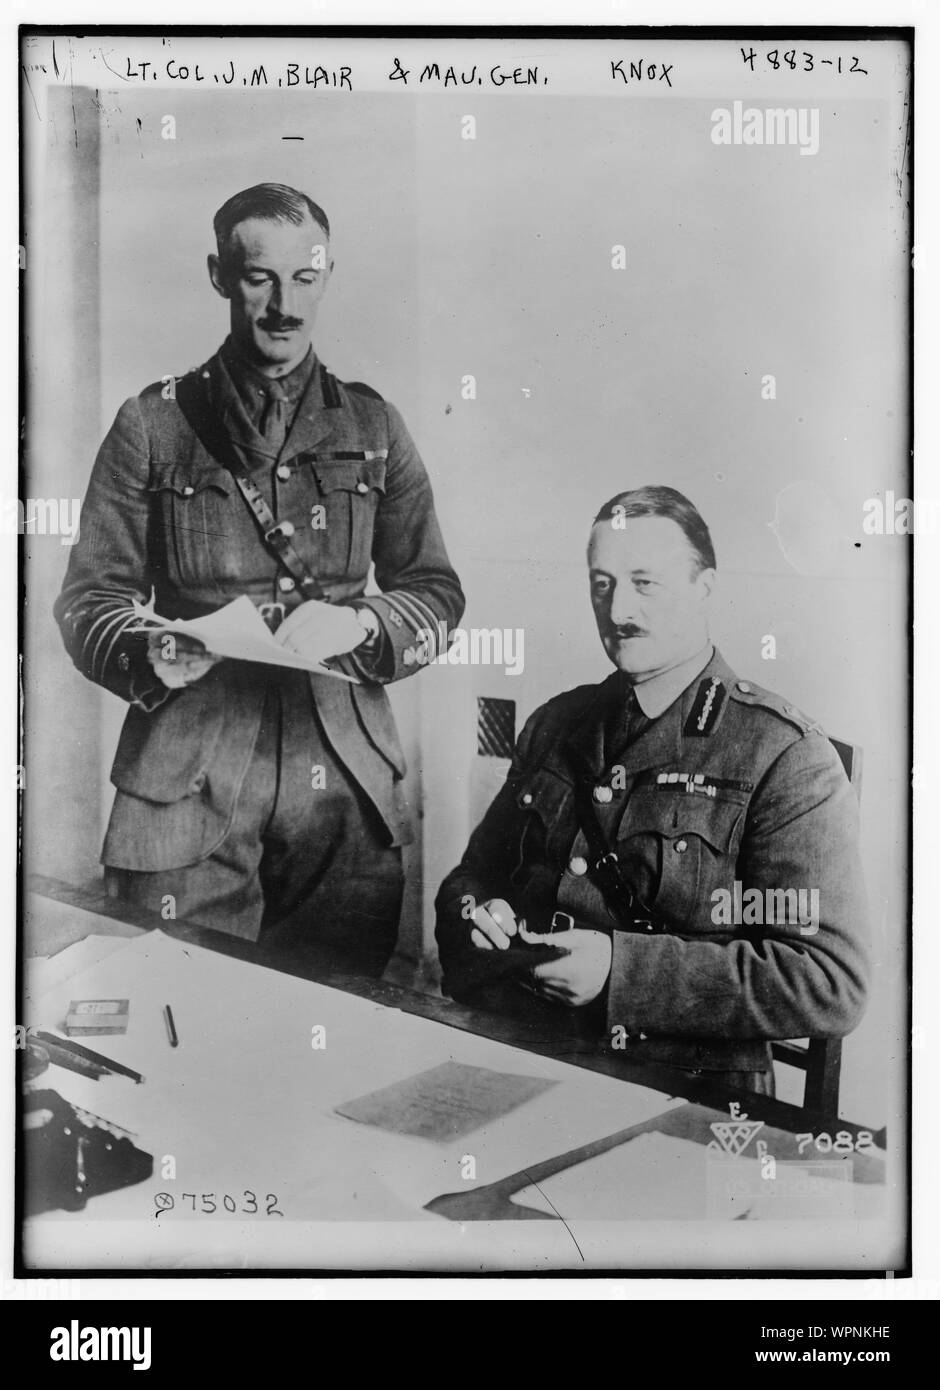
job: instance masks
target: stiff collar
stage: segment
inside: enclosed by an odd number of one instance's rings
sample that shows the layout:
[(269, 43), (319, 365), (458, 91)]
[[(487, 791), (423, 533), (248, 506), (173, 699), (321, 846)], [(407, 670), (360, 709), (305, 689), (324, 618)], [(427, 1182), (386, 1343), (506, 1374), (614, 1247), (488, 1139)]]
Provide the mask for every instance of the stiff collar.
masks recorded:
[(274, 378), (268, 377), (239, 353), (230, 335), (222, 345), (220, 352), (233, 383), (248, 405), (249, 411), (253, 418), (259, 416), (268, 398), (268, 390), (273, 379), (283, 388), (285, 398), (290, 406), (295, 405), (305, 392), (311, 375), (318, 362), (311, 344), (302, 361), (284, 375)]
[(709, 665), (715, 650), (711, 642), (707, 642), (697, 653), (677, 665), (641, 681), (634, 682), (632, 686), (638, 704), (644, 715), (651, 719), (655, 719), (665, 712), (699, 674)]

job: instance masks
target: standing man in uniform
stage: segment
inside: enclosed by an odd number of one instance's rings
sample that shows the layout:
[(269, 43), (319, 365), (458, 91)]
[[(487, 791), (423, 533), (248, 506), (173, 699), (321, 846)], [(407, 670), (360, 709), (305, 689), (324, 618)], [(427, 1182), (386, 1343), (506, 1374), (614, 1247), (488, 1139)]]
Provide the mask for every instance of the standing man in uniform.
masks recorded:
[(548, 1026), (602, 1038), (637, 1060), (708, 1073), (729, 1085), (772, 1093), (771, 1039), (844, 1036), (859, 1023), (867, 988), (866, 913), (858, 851), (856, 800), (838, 756), (822, 729), (781, 698), (735, 675), (708, 639), (707, 611), (717, 565), (707, 525), (689, 500), (669, 487), (642, 487), (613, 498), (594, 519), (588, 553), (591, 598), (601, 641), (616, 670), (603, 682), (562, 693), (532, 714), (520, 737), (507, 780), (438, 895), (438, 939), (446, 992), (468, 1002), (515, 1011)]
[[(117, 792), (102, 855), (109, 891), (131, 903), (271, 946), (282, 953), (314, 956), (379, 975), (394, 950), (402, 889), (401, 846), (411, 838), (402, 786), (404, 762), (384, 686), (419, 669), (412, 658), (418, 632), (437, 632), (459, 622), (464, 598), (444, 548), (426, 472), (399, 413), (368, 386), (338, 382), (311, 349), (311, 335), (332, 268), (327, 215), (307, 196), (283, 185), (261, 184), (234, 195), (214, 217), (217, 251), (207, 259), (211, 283), (230, 308), (230, 335), (209, 362), (178, 380), (167, 378), (124, 403), (98, 454), (83, 510), (83, 523), (54, 612), (77, 669), (130, 704), (111, 774)], [(215, 610), (244, 593), (251, 597), (283, 646), (316, 662), (332, 662), (356, 681), (216, 657), (191, 640), (141, 634), (131, 604), (151, 601), (162, 618), (192, 618)], [(380, 595), (364, 594), (371, 563)]]

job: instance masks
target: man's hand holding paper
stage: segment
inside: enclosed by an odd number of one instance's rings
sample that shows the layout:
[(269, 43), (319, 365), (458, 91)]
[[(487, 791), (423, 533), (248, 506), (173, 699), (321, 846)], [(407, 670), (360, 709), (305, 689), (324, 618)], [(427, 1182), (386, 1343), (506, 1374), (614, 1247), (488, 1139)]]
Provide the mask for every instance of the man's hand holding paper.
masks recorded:
[[(244, 595), (221, 608), (196, 619), (166, 619), (135, 601), (134, 608), (141, 625), (136, 631), (147, 631), (152, 635), (147, 656), (163, 683), (174, 689), (200, 679), (217, 661), (227, 657), (298, 670), (310, 670), (356, 684), (356, 678), (322, 665), (321, 651), (330, 656), (340, 655), (367, 640), (366, 628), (356, 619), (356, 610), (315, 603), (303, 604), (298, 614), (308, 607), (324, 610), (326, 618), (316, 623), (304, 621), (304, 648), (274, 637), (252, 600)], [(294, 614), (281, 626), (292, 637)]]
[(161, 682), (170, 689), (180, 688), (202, 678), (222, 658), (208, 651), (203, 643), (182, 633), (157, 632), (149, 635), (147, 658)]
[(349, 652), (360, 646), (367, 638), (367, 633), (359, 620), (355, 609), (347, 606), (333, 605), (314, 600), (308, 600), (292, 611), (285, 619), (275, 633), (277, 643), (310, 661), (320, 663)]

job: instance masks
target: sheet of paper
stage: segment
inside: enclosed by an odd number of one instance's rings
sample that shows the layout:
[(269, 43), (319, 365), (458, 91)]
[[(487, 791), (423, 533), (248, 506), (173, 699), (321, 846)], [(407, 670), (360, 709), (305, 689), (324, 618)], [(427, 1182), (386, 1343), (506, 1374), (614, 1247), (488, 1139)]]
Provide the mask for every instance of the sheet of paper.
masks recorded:
[(852, 1184), (850, 1168), (830, 1160), (826, 1173), (820, 1163), (778, 1162), (770, 1169), (751, 1159), (719, 1154), (689, 1140), (648, 1132), (517, 1192), (511, 1200), (516, 1205), (555, 1214), (566, 1220), (818, 1220), (851, 1219), (880, 1215), (885, 1189), (878, 1184)]
[(565, 1220), (700, 1219), (704, 1216), (706, 1191), (705, 1150), (688, 1141), (645, 1132), (607, 1152), (585, 1160), (513, 1195), (514, 1205), (553, 1211)]
[(463, 1137), (506, 1115), (557, 1083), (548, 1079), (496, 1071), (486, 1068), (448, 1061), (405, 1080), (336, 1107), (337, 1113), (354, 1120), (396, 1133), (444, 1142)]
[(127, 939), (93, 934), (66, 947), (51, 957), (30, 957), (24, 962), (25, 989), (27, 1001), (47, 992), (57, 985), (63, 983), (75, 975), (101, 962), (127, 944)]
[(759, 1172), (750, 1174), (745, 1192), (753, 1198), (746, 1217), (751, 1220), (803, 1220), (826, 1221), (835, 1219), (874, 1220), (885, 1215), (886, 1188), (882, 1183), (852, 1183), (850, 1164), (843, 1165), (837, 1159), (823, 1162), (777, 1161), (773, 1177), (761, 1178), (757, 1163), (748, 1165)]
[[(48, 996), (50, 992), (77, 974), (86, 972), (127, 946), (138, 933), (114, 935), (97, 934), (95, 928), (103, 920), (91, 913), (64, 903), (53, 903), (50, 898), (41, 900), (55, 910), (53, 915), (72, 930), (80, 929), (84, 922), (90, 927), (89, 934), (57, 951), (55, 955), (27, 956), (24, 962), (24, 986), (25, 1004), (31, 1012), (33, 1000)], [(35, 920), (35, 910), (31, 901), (26, 909), (27, 931)], [(61, 1029), (66, 1021), (62, 1018), (54, 1020), (54, 1027)]]
[(189, 620), (163, 618), (135, 600), (134, 610), (142, 628), (155, 632), (176, 633), (190, 636), (203, 643), (208, 651), (220, 656), (321, 674), (356, 683), (355, 678), (307, 659), (286, 649), (277, 642), (256, 607), (245, 594), (212, 613)]

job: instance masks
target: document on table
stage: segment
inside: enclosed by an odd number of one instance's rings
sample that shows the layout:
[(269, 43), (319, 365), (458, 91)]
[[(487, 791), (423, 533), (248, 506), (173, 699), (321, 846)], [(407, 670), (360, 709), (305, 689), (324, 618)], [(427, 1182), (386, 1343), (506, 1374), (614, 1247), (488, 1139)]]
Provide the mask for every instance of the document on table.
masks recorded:
[(187, 635), (203, 643), (208, 651), (220, 656), (306, 671), (359, 684), (355, 678), (315, 662), (287, 649), (276, 641), (257, 608), (246, 595), (242, 596), (214, 612), (189, 620), (164, 618), (138, 602), (134, 601), (134, 610), (142, 629), (157, 632)]
[(336, 1107), (338, 1114), (398, 1134), (445, 1142), (462, 1137), (509, 1113), (557, 1083), (550, 1079), (503, 1072), (450, 1060), (399, 1082)]
[[(92, 934), (80, 941), (72, 943), (51, 957), (30, 957), (24, 961), (25, 993), (27, 1001), (37, 998), (69, 980), (72, 976), (101, 964), (111, 955), (125, 947), (129, 943), (126, 937)], [(54, 1027), (59, 1028), (64, 1024), (64, 1019), (55, 1018), (52, 1022)]]

